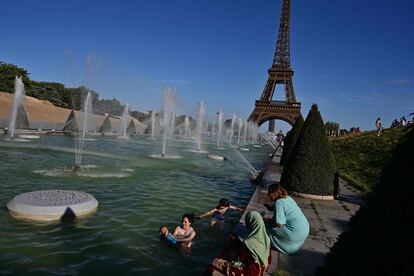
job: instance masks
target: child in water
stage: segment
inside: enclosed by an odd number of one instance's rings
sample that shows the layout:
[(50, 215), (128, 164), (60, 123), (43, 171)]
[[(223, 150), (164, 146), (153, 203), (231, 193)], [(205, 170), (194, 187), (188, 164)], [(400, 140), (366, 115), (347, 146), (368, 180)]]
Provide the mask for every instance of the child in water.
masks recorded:
[(166, 241), (168, 245), (175, 247), (176, 247), (180, 246), (180, 242), (174, 238), (175, 237), (171, 234), (166, 226), (161, 226), (159, 231), (160, 233), (160, 238)]
[(211, 226), (215, 225), (217, 221), (221, 220), (225, 220), (224, 212), (225, 213), (229, 208), (243, 213), (244, 209), (239, 208), (232, 205), (230, 205), (229, 200), (226, 198), (222, 198), (217, 206), (211, 210), (199, 216), (196, 216), (196, 219), (204, 218), (203, 217), (212, 215), (210, 219), (210, 224)]

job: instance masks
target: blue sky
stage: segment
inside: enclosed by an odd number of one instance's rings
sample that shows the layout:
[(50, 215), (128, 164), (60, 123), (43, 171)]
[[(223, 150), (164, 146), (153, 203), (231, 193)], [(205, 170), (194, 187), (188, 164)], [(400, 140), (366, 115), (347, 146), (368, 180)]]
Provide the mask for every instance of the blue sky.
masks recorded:
[[(100, 98), (118, 98), (122, 103), (129, 102), (134, 110), (161, 109), (161, 89), (167, 84), (177, 90), (178, 113), (189, 113), (195, 115), (198, 101), (204, 100), (210, 120), (218, 110), (223, 109), (227, 119), (233, 113), (246, 118), (253, 109), (255, 100), (261, 96), (274, 55), (280, 14), (280, 0), (188, 0), (44, 1), (21, 0), (17, 3), (12, 1), (2, 2), (0, 12), (0, 60), (26, 68), (34, 80), (61, 82), (68, 86), (88, 85), (100, 92)], [(295, 73), (293, 80), (297, 98), (302, 104), (302, 114), (306, 116), (312, 103), (317, 103), (324, 120), (339, 122), (342, 129), (360, 125), (362, 130), (374, 129), (375, 119), (380, 116), (387, 127), (394, 118), (414, 112), (414, 2), (410, 0), (379, 1), (369, 0), (359, 1), (293, 0), (291, 24), (291, 62)], [(283, 92), (278, 89), (273, 99), (282, 99)], [(277, 128), (286, 128), (287, 124), (277, 121)]]

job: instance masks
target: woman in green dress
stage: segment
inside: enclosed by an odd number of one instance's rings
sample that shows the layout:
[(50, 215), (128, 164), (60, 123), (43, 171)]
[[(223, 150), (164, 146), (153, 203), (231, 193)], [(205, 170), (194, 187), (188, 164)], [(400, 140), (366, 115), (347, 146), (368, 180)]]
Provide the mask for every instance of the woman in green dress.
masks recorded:
[(279, 184), (273, 184), (268, 187), (268, 195), (270, 200), (274, 202), (274, 213), (271, 219), (266, 220), (266, 226), (268, 235), (270, 239), (272, 248), (286, 254), (292, 254), (296, 252), (301, 248), (309, 233), (309, 224), (306, 218), (300, 208), (292, 198), (288, 195), (286, 190)]

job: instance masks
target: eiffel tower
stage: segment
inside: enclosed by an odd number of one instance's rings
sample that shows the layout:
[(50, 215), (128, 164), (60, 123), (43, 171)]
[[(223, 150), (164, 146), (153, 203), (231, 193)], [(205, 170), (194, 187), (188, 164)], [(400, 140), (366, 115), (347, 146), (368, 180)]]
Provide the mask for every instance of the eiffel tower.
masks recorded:
[[(257, 123), (259, 126), (269, 120), (269, 130), (271, 130), (271, 124), (276, 119), (285, 121), (291, 125), (295, 123), (296, 118), (301, 114), (300, 111), (301, 103), (297, 101), (294, 91), (292, 77), (294, 72), (290, 64), (290, 20), (291, 0), (282, 0), (282, 8), (278, 35), (276, 48), (272, 66), (268, 71), (268, 78), (260, 100), (255, 100), (255, 107), (248, 120)], [(285, 89), (285, 101), (276, 101), (272, 100), (276, 86), (280, 84), (284, 85)]]

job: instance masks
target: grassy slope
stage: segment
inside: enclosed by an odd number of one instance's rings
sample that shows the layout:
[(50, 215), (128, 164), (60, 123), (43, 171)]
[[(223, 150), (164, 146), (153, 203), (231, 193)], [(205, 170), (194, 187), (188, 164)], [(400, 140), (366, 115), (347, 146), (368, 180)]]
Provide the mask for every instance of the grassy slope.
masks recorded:
[(385, 161), (390, 158), (392, 150), (408, 128), (394, 128), (392, 129), (385, 129), (378, 138), (375, 131), (365, 132), (358, 135), (349, 135), (331, 139), (332, 149), (336, 163), (337, 168), (342, 178), (346, 180), (355, 187), (361, 190), (369, 192), (374, 188), (380, 177), (381, 171)]

